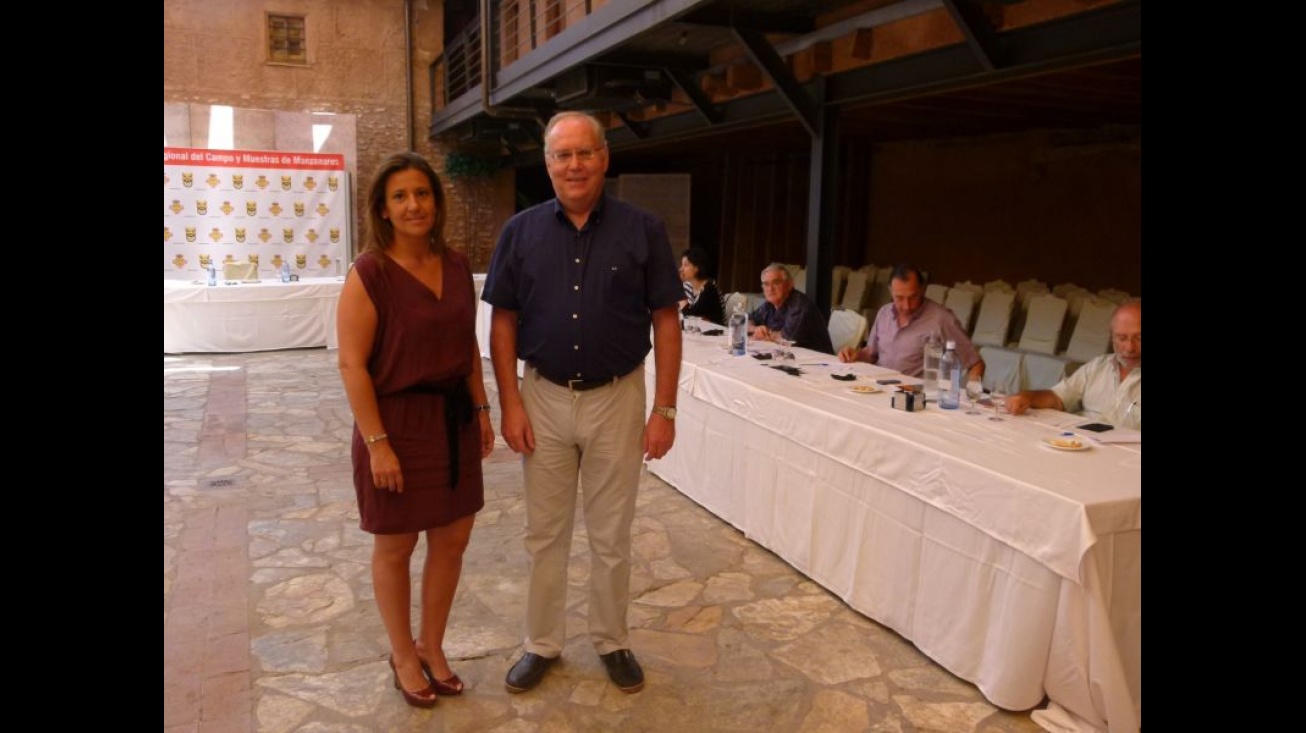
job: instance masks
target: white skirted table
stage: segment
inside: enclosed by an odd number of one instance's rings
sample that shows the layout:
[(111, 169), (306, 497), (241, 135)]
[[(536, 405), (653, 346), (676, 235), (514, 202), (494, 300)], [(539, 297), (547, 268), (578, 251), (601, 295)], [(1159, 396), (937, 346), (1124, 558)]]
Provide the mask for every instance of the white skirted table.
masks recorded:
[(305, 278), (287, 283), (271, 280), (209, 286), (188, 281), (164, 280), (164, 353), (213, 352), (246, 352), (309, 347), (336, 347), (336, 307), (344, 277)]
[[(899, 376), (869, 364), (841, 365), (833, 356), (797, 349), (803, 375), (790, 376), (748, 356), (732, 357), (724, 351), (722, 337), (685, 336), (675, 447), (664, 459), (649, 462), (650, 470), (869, 617), (897, 631), (945, 668), (972, 682), (998, 707), (1026, 711), (1049, 699), (1044, 724), (1068, 721), (1079, 729), (1137, 733), (1141, 718), (1141, 444), (1097, 445), (1079, 452), (1056, 451), (1041, 442), (1079, 419), (1044, 410), (998, 422), (931, 404), (921, 413), (891, 409), (889, 391), (854, 393), (852, 386), (875, 386), (872, 377)], [(857, 373), (856, 382), (836, 381), (831, 374)], [(647, 361), (651, 400), (654, 362)]]

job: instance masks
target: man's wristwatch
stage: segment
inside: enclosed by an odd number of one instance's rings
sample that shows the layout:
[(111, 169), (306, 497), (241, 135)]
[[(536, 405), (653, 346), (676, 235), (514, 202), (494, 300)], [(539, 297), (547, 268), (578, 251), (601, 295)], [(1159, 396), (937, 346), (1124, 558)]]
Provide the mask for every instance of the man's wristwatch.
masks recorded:
[(676, 416), (677, 410), (675, 406), (654, 406), (652, 412), (668, 420), (674, 421)]

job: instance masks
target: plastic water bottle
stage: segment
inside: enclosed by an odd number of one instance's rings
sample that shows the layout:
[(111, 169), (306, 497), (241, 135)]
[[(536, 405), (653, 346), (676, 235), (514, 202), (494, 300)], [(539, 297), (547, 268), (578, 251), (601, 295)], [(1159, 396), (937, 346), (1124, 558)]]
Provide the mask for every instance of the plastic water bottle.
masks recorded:
[(960, 404), (960, 398), (962, 386), (962, 366), (959, 358), (955, 350), (956, 346), (955, 342), (950, 340), (946, 344), (945, 350), (940, 360), (938, 383), (939, 390), (938, 405), (944, 409), (957, 409)]
[(291, 270), (288, 261), (283, 260), (280, 269), (280, 276), (281, 282), (286, 283), (291, 282)]
[(740, 357), (746, 353), (747, 339), (747, 328), (748, 318), (743, 309), (742, 304), (736, 302), (734, 312), (729, 316), (728, 326), (730, 353)]
[(928, 335), (923, 345), (923, 387), (928, 399), (938, 400), (939, 370), (940, 362), (944, 349), (940, 335), (936, 332)]
[(217, 273), (215, 264), (211, 261), (210, 262), (207, 269), (207, 286), (216, 286), (217, 282)]

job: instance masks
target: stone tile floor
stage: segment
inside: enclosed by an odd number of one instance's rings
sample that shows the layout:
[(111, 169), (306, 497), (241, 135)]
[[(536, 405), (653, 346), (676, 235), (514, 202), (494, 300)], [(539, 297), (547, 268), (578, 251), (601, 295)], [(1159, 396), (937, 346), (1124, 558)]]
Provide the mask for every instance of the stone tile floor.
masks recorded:
[[(373, 601), (369, 573), (370, 536), (358, 529), (347, 445), (353, 420), (336, 371), (335, 352), (314, 349), (250, 354), (164, 355), (164, 731), (171, 733), (365, 733), (375, 731), (494, 731), (507, 733), (589, 731), (838, 731), (1024, 733), (1042, 731), (1027, 714), (1002, 711), (985, 701), (976, 688), (939, 667), (895, 633), (864, 617), (656, 477), (644, 474), (634, 530), (632, 645), (647, 674), (645, 691), (627, 696), (610, 684), (585, 634), (585, 585), (589, 563), (580, 518), (572, 554), (567, 648), (539, 688), (520, 695), (507, 694), (502, 679), (519, 650), (528, 564), (521, 540), (524, 520), (519, 462), (501, 442), (486, 463), (486, 508), (478, 515), (449, 629), (446, 652), (468, 688), (461, 698), (443, 698), (431, 711), (409, 708), (392, 687), (384, 632)], [(423, 548), (413, 561), (416, 580)]]

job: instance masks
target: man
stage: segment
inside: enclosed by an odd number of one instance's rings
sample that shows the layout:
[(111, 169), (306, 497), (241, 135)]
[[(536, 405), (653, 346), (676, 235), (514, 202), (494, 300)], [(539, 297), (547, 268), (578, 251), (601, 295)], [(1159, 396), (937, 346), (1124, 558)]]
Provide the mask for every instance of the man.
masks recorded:
[(853, 347), (844, 348), (839, 354), (840, 362), (862, 361), (887, 367), (912, 377), (920, 377), (924, 374), (923, 345), (931, 334), (939, 334), (943, 342), (954, 340), (957, 354), (968, 373), (965, 381), (982, 379), (985, 366), (960, 321), (949, 309), (924, 297), (925, 284), (920, 270), (911, 265), (899, 264), (893, 269), (890, 279), (892, 302), (882, 306), (877, 313), (868, 335), (867, 345), (859, 350)]
[(761, 280), (765, 302), (750, 314), (750, 323), (756, 325), (750, 333), (753, 339), (774, 341), (781, 336), (791, 341), (796, 346), (832, 354), (834, 350), (830, 339), (826, 320), (817, 306), (806, 294), (795, 290), (791, 274), (782, 264), (772, 263), (762, 271)]
[(1007, 407), (1014, 414), (1021, 414), (1031, 407), (1073, 412), (1094, 420), (1141, 431), (1141, 298), (1120, 305), (1113, 314), (1111, 324), (1112, 354), (1105, 354), (1092, 359), (1048, 390), (1023, 391), (1009, 397)]
[[(504, 685), (514, 694), (537, 686), (564, 647), (568, 564), (579, 478), (591, 556), (588, 622), (591, 639), (614, 683), (625, 693), (641, 690), (645, 677), (628, 644), (627, 612), (629, 597), (631, 531), (642, 460), (663, 457), (672, 446), (681, 345), (677, 304), (683, 295), (664, 225), (654, 215), (604, 194), (604, 176), (609, 164), (603, 125), (588, 113), (562, 112), (550, 119), (544, 134), (546, 166), (557, 198), (518, 213), (506, 223), (494, 252), (482, 298), (493, 307), (490, 342), (502, 413), (501, 432), (511, 449), (522, 454), (526, 511), (525, 544), (531, 559), (524, 654), (507, 673)], [(644, 367), (651, 324), (657, 374), (653, 412), (645, 420), (646, 394)], [(518, 356), (528, 363), (519, 389), (516, 370)]]

